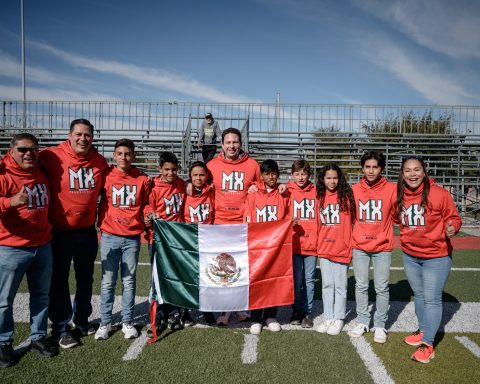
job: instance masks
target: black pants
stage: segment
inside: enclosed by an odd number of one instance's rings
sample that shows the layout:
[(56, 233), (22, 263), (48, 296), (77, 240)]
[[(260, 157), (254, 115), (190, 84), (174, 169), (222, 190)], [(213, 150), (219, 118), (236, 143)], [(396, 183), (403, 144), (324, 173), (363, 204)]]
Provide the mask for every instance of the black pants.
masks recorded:
[(202, 153), (203, 161), (206, 163), (213, 159), (216, 153), (216, 145), (203, 145), (202, 148)]

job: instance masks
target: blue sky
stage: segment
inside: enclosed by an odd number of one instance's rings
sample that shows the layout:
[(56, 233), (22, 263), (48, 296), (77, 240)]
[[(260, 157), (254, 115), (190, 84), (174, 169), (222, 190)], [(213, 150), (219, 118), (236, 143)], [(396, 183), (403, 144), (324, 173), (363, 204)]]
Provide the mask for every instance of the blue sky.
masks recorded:
[[(168, 1), (162, 0), (49, 0), (43, 1), (25, 0), (25, 17), (27, 60), (27, 99), (32, 100), (103, 100), (233, 102), (274, 102), (277, 91), (284, 103), (447, 104), (480, 105), (480, 2), (473, 0), (402, 0), (394, 1), (372, 0), (233, 0), (211, 1), (187, 0)], [(21, 99), (20, 0), (4, 0), (0, 11), (0, 100)]]

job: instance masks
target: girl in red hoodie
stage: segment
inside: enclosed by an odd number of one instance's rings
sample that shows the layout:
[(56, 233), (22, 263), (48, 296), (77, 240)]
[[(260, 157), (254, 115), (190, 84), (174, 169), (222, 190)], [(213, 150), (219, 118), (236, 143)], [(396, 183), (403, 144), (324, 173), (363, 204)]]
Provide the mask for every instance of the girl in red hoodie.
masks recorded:
[(328, 164), (321, 169), (317, 182), (317, 194), (319, 201), (319, 219), (320, 217), (317, 251), (320, 261), (322, 280), (322, 296), (325, 321), (316, 329), (319, 332), (337, 336), (343, 328), (346, 309), (347, 287), (347, 277), (348, 267), (352, 258), (351, 238), (353, 221), (355, 217), (355, 201), (352, 189), (346, 180), (340, 168), (335, 164)]
[(419, 329), (403, 339), (407, 344), (420, 347), (410, 356), (414, 360), (427, 364), (435, 355), (433, 345), (435, 336), (440, 324), (442, 316), (442, 292), (449, 274), (451, 267), (452, 246), (450, 240), (460, 229), (462, 222), (450, 193), (429, 179), (424, 161), (420, 158), (415, 156), (403, 158), (397, 185), (398, 194), (396, 215), (400, 223), (400, 234), (405, 274), (414, 293), (415, 311), (417, 316)]

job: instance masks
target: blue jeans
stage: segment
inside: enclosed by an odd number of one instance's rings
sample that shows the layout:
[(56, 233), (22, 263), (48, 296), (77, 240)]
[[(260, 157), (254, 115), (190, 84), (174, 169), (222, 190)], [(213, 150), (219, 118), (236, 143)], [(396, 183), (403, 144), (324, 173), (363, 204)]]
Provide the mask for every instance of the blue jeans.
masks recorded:
[(424, 334), (422, 341), (427, 343), (433, 346), (434, 339), (440, 325), (442, 317), (442, 292), (447, 280), (451, 267), (452, 261), (451, 256), (434, 258), (419, 258), (403, 253), (404, 270), (414, 294), (415, 311), (418, 320), (419, 328)]
[(348, 264), (338, 263), (324, 258), (320, 258), (320, 262), (322, 281), (322, 298), (325, 318), (328, 319), (343, 320), (345, 317), (347, 293), (347, 280)]
[(314, 293), (317, 258), (316, 256), (312, 256), (297, 254), (293, 254), (293, 268), (294, 290), (294, 300), (293, 311), (305, 314), (309, 314), (312, 312)]
[(355, 287), (357, 322), (369, 326), (371, 317), (368, 308), (368, 297), (369, 275), (370, 261), (373, 260), (373, 266), (374, 284), (376, 295), (376, 308), (373, 324), (375, 328), (385, 328), (385, 324), (387, 319), (389, 304), (389, 276), (391, 261), (391, 252), (367, 252), (357, 249), (353, 249), (353, 265), (356, 284)]
[(14, 330), (13, 309), (13, 302), (22, 278), (26, 273), (30, 296), (29, 306), (30, 312), (30, 339), (34, 341), (46, 336), (47, 332), (48, 318), (49, 292), (52, 268), (52, 258), (51, 243), (37, 247), (18, 247), (0, 246), (0, 344), (7, 344), (12, 343), (12, 338)]
[[(68, 332), (68, 324), (73, 316), (73, 322), (77, 325), (84, 326), (88, 324), (88, 319), (92, 312), (91, 298), (92, 294), (94, 263), (98, 249), (97, 229), (94, 226), (75, 230), (64, 230), (54, 229), (52, 233), (52, 244), (53, 264), (50, 294), (49, 317), (52, 323), (52, 336), (56, 338), (63, 336)], [(74, 266), (76, 285), (76, 289), (73, 307), (71, 302), (68, 278), (72, 261)]]
[(140, 235), (128, 236), (118, 236), (106, 233), (102, 233), (100, 251), (101, 249), (102, 272), (101, 297), (101, 323), (106, 324), (112, 322), (112, 312), (115, 295), (115, 290), (118, 274), (119, 264), (120, 264), (122, 283), (122, 321), (127, 324), (133, 320), (136, 286), (136, 272), (140, 249)]

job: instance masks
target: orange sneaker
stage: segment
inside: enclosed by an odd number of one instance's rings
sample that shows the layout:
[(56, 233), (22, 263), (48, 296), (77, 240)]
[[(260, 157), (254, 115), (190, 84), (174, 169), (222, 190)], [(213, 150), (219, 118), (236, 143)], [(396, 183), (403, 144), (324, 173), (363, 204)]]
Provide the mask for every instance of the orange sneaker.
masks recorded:
[(418, 330), (405, 337), (404, 340), (405, 343), (413, 346), (417, 346), (423, 343), (422, 342), (422, 341), (424, 333), (422, 331)]
[(423, 363), (429, 363), (431, 359), (435, 358), (435, 354), (433, 346), (423, 343), (422, 343), (412, 355), (411, 358), (412, 360), (417, 361)]

